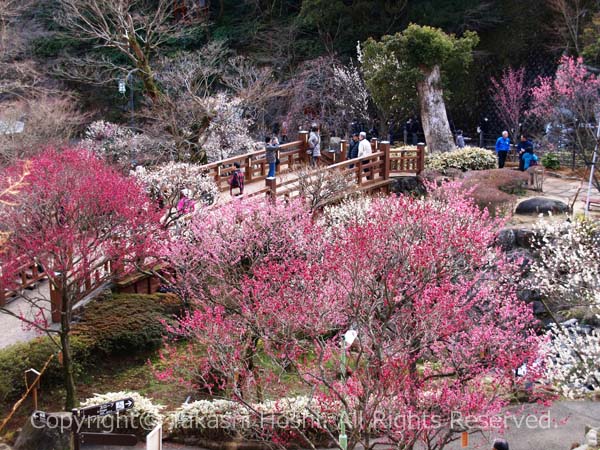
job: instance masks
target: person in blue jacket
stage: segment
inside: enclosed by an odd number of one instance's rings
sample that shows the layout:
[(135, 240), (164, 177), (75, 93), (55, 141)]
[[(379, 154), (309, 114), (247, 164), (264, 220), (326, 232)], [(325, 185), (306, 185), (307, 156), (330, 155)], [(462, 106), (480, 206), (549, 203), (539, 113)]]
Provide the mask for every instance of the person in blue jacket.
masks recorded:
[(523, 161), (523, 166), (525, 171), (529, 172), (529, 180), (528, 185), (533, 187), (534, 183), (534, 170), (538, 164), (539, 158), (534, 154), (533, 147), (527, 148), (521, 157)]
[(528, 138), (525, 134), (521, 134), (520, 141), (517, 145), (517, 149), (519, 161), (519, 171), (525, 171), (526, 169), (524, 166), (523, 156), (529, 149), (533, 149), (533, 143)]
[(509, 135), (507, 131), (503, 131), (502, 136), (497, 139), (496, 143), (495, 148), (498, 158), (498, 162), (499, 168), (504, 168), (508, 153), (510, 149), (510, 140)]

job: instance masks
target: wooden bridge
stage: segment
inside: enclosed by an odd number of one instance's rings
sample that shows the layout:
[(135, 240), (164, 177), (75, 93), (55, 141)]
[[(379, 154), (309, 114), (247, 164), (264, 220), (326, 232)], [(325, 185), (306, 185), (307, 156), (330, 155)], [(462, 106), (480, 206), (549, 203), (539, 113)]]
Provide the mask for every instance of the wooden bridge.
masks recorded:
[[(267, 196), (274, 200), (281, 198), (293, 198), (300, 195), (299, 182), (297, 171), (309, 164), (308, 143), (308, 132), (300, 132), (298, 140), (281, 145), (278, 152), (279, 163), (275, 179), (267, 179), (268, 165), (264, 149), (233, 157), (203, 166), (208, 174), (215, 180), (221, 192), (220, 204), (231, 200), (229, 193), (229, 179), (236, 168), (234, 164), (238, 162), (244, 174), (244, 197)], [(371, 139), (372, 154), (361, 158), (347, 159), (348, 142), (342, 139), (338, 149), (331, 151), (321, 149), (321, 171), (337, 171), (353, 182), (357, 190), (367, 192), (385, 190), (392, 179), (396, 177), (420, 174), (424, 168), (425, 158), (425, 146), (420, 144), (416, 149), (391, 149), (389, 142)]]
[[(300, 182), (298, 171), (309, 164), (308, 143), (308, 132), (300, 132), (298, 140), (281, 145), (278, 152), (279, 163), (275, 179), (267, 179), (268, 165), (264, 149), (230, 158), (202, 166), (216, 182), (221, 192), (219, 204), (227, 203), (232, 199), (229, 193), (229, 180), (238, 162), (243, 171), (245, 180), (244, 197), (266, 196), (272, 200), (294, 198), (301, 195)], [(391, 180), (396, 177), (419, 174), (424, 168), (425, 148), (423, 144), (414, 149), (391, 149), (388, 141), (371, 140), (372, 154), (368, 156), (347, 160), (348, 143), (342, 139), (339, 147), (331, 151), (321, 150), (321, 164), (315, 171), (324, 173), (336, 171), (343, 175), (343, 180), (349, 180), (350, 187), (359, 191), (370, 192), (386, 190)], [(47, 278), (41, 267), (35, 263), (24, 261), (19, 273), (17, 284), (9, 289), (0, 284), (0, 307), (4, 306), (9, 300), (18, 296), (23, 289), (31, 289)], [(151, 293), (156, 292), (158, 281), (143, 275), (132, 272), (114, 281), (119, 292)], [(83, 298), (112, 276), (113, 270), (111, 263), (106, 263), (88, 276), (80, 294)], [(61, 292), (54, 286), (49, 287), (49, 299), (52, 321), (57, 323), (60, 319)]]

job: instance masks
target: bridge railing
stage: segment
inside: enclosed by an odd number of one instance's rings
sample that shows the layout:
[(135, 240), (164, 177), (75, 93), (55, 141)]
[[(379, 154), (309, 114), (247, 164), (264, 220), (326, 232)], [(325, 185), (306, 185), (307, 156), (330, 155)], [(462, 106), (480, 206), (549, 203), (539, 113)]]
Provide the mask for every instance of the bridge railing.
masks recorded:
[[(258, 181), (265, 180), (268, 174), (268, 166), (265, 149), (261, 149), (256, 151), (236, 156), (202, 166), (206, 171), (215, 181), (221, 191), (225, 191), (229, 189), (229, 180), (236, 169), (235, 163), (238, 163), (244, 174), (244, 178), (245, 184)], [(280, 163), (278, 167), (278, 173), (282, 174), (287, 173), (295, 169), (299, 164), (307, 162), (308, 132), (301, 131), (298, 137), (298, 140), (280, 145), (278, 156)]]
[(0, 276), (0, 307), (5, 306), (8, 300), (19, 295), (19, 292), (24, 289), (32, 289), (40, 281), (46, 278), (46, 275), (39, 265), (35, 262), (28, 261), (30, 262), (23, 262), (16, 272), (18, 274), (17, 277), (11, 285), (7, 286), (3, 285), (2, 279)]

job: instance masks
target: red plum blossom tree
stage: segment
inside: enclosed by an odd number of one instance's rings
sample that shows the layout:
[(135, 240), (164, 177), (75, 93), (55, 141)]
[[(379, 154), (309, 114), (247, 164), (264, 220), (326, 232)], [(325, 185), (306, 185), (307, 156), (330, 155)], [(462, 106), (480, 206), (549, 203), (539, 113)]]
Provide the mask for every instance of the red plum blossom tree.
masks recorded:
[[(73, 308), (83, 292), (89, 289), (90, 278), (98, 285), (135, 264), (141, 263), (148, 257), (158, 230), (158, 214), (155, 207), (134, 179), (124, 177), (87, 150), (48, 150), (30, 160), (15, 203), (2, 206), (4, 232), (11, 234), (0, 257), (1, 275), (4, 286), (11, 287), (23, 263), (35, 261), (45, 272), (51, 286), (60, 292), (60, 328), (51, 327), (48, 316), (48, 300), (28, 293), (22, 293), (31, 312), (18, 315), (5, 308), (0, 312), (16, 315), (29, 326), (49, 335), (62, 354), (67, 411), (74, 406), (76, 397), (70, 337)], [(22, 173), (22, 167), (13, 167), (6, 172)], [(108, 262), (112, 270), (104, 270)]]

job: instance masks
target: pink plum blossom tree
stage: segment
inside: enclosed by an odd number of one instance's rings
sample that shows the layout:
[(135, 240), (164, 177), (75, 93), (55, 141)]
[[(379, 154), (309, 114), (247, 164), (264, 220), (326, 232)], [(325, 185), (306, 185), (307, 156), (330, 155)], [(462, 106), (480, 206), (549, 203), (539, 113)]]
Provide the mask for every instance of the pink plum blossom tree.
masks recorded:
[[(275, 399), (300, 390), (321, 402), (336, 406), (349, 431), (349, 449), (361, 445), (370, 450), (383, 442), (409, 449), (422, 445), (429, 449), (440, 449), (456, 438), (456, 432), (472, 430), (452, 418), (474, 415), (481, 418), (481, 426), (508, 403), (508, 394), (528, 382), (539, 380), (543, 371), (536, 365), (540, 342), (533, 331), (535, 320), (529, 307), (517, 299), (511, 280), (514, 268), (492, 244), (500, 223), (481, 211), (454, 186), (446, 186), (424, 201), (405, 197), (374, 199), (361, 214), (344, 214), (345, 232), (327, 230), (327, 220), (316, 221), (302, 204), (274, 205), (236, 202), (198, 216), (187, 239), (165, 249), (165, 258), (174, 267), (176, 284), (194, 307), (192, 312), (169, 331), (187, 339), (187, 352), (173, 347), (164, 353), (159, 377), (176, 379), (248, 406), (254, 400)], [(529, 367), (526, 377), (516, 378), (515, 369), (525, 363)], [(348, 330), (357, 338), (351, 346), (341, 345)], [(338, 424), (324, 423), (325, 432), (334, 438)]]

